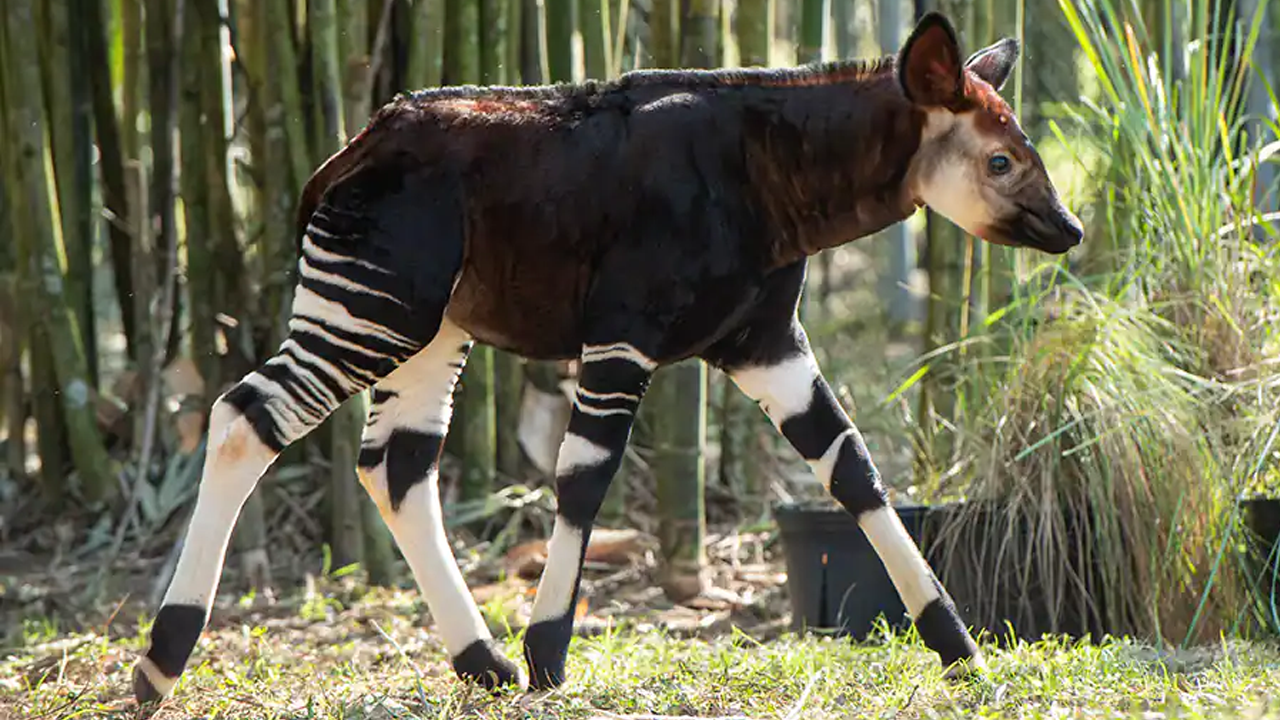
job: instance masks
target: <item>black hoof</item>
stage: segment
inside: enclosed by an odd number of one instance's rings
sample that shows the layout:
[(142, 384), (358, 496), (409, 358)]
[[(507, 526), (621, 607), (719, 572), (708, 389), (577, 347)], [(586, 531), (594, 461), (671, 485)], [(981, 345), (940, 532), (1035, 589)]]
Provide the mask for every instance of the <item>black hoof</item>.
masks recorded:
[(531, 665), (530, 672), (531, 672), (530, 689), (537, 691), (543, 691), (552, 690), (563, 684), (565, 680), (565, 674), (563, 665), (557, 668), (549, 667), (544, 667), (538, 668)]
[(135, 698), (139, 706), (144, 712), (154, 710), (156, 706), (166, 698), (166, 693), (155, 687), (141, 664), (149, 661), (145, 657), (135, 667), (133, 673), (133, 690)]
[(572, 626), (554, 621), (544, 621), (530, 626), (526, 632), (524, 643), (525, 658), (530, 672), (530, 688), (536, 690), (551, 690), (563, 684), (566, 678), (565, 667)]
[(954, 663), (947, 667), (944, 672), (944, 679), (954, 684), (960, 685), (979, 679), (985, 674), (986, 666), (982, 654), (976, 654), (968, 658)]
[(523, 687), (525, 683), (520, 668), (497, 651), (492, 640), (476, 640), (462, 652), (453, 658), (452, 664), (458, 676), (465, 680), (474, 682), (491, 691), (495, 691), (504, 686), (511, 685)]

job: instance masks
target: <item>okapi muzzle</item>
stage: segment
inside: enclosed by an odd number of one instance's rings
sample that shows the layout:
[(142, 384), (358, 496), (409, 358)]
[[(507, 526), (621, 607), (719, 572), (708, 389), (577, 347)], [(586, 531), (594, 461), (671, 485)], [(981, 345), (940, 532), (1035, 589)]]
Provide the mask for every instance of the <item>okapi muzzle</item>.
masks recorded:
[(1081, 243), (1084, 234), (1080, 221), (1062, 202), (1039, 155), (1017, 121), (1015, 114), (999, 94), (1020, 52), (1017, 41), (1007, 38), (975, 53), (962, 64), (954, 31), (946, 20), (939, 17), (920, 24), (904, 45), (899, 58), (899, 79), (908, 98), (924, 113), (920, 143), (908, 177), (917, 203), (928, 206), (972, 234), (995, 244), (1027, 247), (1053, 254), (1061, 254)]

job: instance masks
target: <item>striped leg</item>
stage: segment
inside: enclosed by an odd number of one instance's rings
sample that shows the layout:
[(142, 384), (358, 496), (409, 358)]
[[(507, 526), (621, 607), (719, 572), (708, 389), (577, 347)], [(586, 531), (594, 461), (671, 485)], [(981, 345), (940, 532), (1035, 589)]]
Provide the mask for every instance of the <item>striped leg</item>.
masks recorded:
[(372, 408), (365, 428), (358, 465), (359, 476), (392, 532), (428, 604), (458, 674), (492, 689), (506, 683), (525, 684), (519, 668), (499, 653), (467, 587), (446, 536), (438, 490), (438, 461), (451, 418), (453, 392), (471, 345), (470, 337), (447, 321), (429, 346), (374, 387)]
[(134, 669), (134, 691), (141, 704), (169, 696), (206, 624), (222, 570), (228, 541), (242, 506), (267, 468), (283, 449), (312, 430), (346, 399), (377, 382), (424, 347), (438, 329), (460, 256), (461, 233), (452, 234), (459, 251), (451, 256), (443, 252), (413, 267), (414, 277), (402, 276), (389, 248), (412, 247), (397, 242), (398, 226), (379, 222), (388, 216), (396, 223), (419, 221), (416, 227), (446, 227), (426, 222), (435, 210), (426, 202), (413, 203), (403, 195), (389, 194), (378, 200), (364, 200), (363, 213), (343, 212), (324, 206), (316, 213), (304, 239), (288, 335), (276, 355), (217, 400), (211, 411), (207, 451), (197, 500), (175, 572), (151, 630), (150, 647)]
[(799, 322), (784, 336), (775, 336), (776, 347), (756, 356), (771, 359), (728, 367), (730, 376), (743, 392), (756, 401), (842, 505), (855, 517), (881, 560), (925, 644), (938, 654), (952, 675), (982, 664), (979, 652), (950, 599), (901, 522), (896, 512), (890, 507), (880, 477), (860, 433), (842, 409), (820, 371)]
[(557, 458), (556, 479), (558, 511), (548, 549), (548, 561), (540, 581), (524, 646), (532, 687), (542, 690), (560, 685), (564, 680), (565, 663), (571, 636), (581, 570), (592, 525), (623, 456), (637, 410), (656, 364), (628, 343), (584, 347), (577, 393), (569, 424)]

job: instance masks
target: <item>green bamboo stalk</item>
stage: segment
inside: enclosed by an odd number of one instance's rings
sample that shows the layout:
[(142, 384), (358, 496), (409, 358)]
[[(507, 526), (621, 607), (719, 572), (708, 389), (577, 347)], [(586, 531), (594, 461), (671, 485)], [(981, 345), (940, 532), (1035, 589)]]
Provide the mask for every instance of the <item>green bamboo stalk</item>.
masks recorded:
[(343, 66), (342, 75), (345, 124), (348, 133), (353, 133), (366, 124), (370, 111), (371, 64), (370, 57), (370, 8), (368, 0), (338, 0), (338, 49)]
[(523, 83), (532, 85), (545, 83), (549, 77), (547, 50), (547, 41), (545, 21), (545, 9), (542, 0), (521, 0), (522, 11), (520, 57), (521, 74)]
[(522, 359), (508, 351), (494, 351), (495, 371), (495, 388), (496, 466), (498, 471), (508, 478), (518, 478), (522, 475), (524, 467), (523, 455), (518, 438), (521, 401), (525, 374)]
[(650, 53), (652, 66), (659, 68), (674, 68), (681, 62), (680, 53), (680, 0), (653, 0), (650, 23), (651, 49)]
[(86, 349), (87, 377), (91, 387), (97, 386), (95, 318), (92, 308), (92, 268), (90, 142), (91, 127), (88, 113), (86, 89), (77, 32), (71, 27), (69, 0), (52, 0), (43, 5), (40, 66), (42, 70), (45, 103), (49, 116), (49, 143), (53, 161), (63, 239), (67, 252), (66, 290), (69, 303), (75, 313), (81, 343)]
[(11, 100), (7, 107), (10, 131), (17, 147), (17, 160), (31, 232), (27, 237), (29, 269), (39, 297), (35, 309), (38, 324), (47, 329), (61, 406), (67, 425), (70, 448), (85, 499), (93, 504), (107, 499), (115, 489), (112, 466), (96, 426), (83, 348), (65, 290), (63, 259), (65, 255), (52, 174), (52, 164), (45, 135), (46, 117), (40, 101), (41, 89), (39, 66), (30, 60), (37, 57), (37, 46), (31, 28), (37, 27), (31, 0), (8, 0), (6, 11), (6, 67), (12, 68)]
[(317, 165), (343, 145), (348, 135), (342, 105), (342, 75), (340, 67), (336, 0), (310, 0), (308, 7), (311, 13), (309, 31), (312, 62), (318, 93), (317, 103), (321, 111), (321, 137), (316, 157), (313, 162)]
[(524, 36), (523, 25), (525, 0), (506, 0), (507, 5), (506, 54), (503, 60), (506, 70), (506, 82), (511, 85), (518, 85), (523, 83), (522, 46)]
[(737, 39), (740, 51), (740, 63), (745, 66), (768, 66), (770, 62), (770, 50), (776, 6), (774, 0), (738, 0), (738, 9), (736, 21)]
[[(122, 139), (114, 101), (111, 68), (104, 33), (109, 30), (103, 18), (102, 4), (96, 0), (75, 0), (75, 14), (85, 20), (78, 23), (85, 49), (85, 68), (92, 97), (93, 124), (99, 155), (98, 164), (101, 172), (102, 202), (108, 216), (107, 226), (116, 301), (119, 307), (127, 358), (137, 361), (134, 298), (131, 271), (131, 239), (127, 229), (130, 216), (126, 195)], [(122, 32), (116, 34), (117, 39), (123, 36)]]
[(698, 595), (705, 585), (705, 468), (704, 457), (706, 426), (705, 396), (706, 392), (706, 368), (700, 361), (692, 360), (659, 369), (655, 375), (648, 394), (654, 399), (656, 420), (653, 429), (655, 471), (657, 478), (658, 529), (662, 559), (661, 583), (669, 600), (680, 601)]
[(573, 80), (575, 74), (573, 46), (573, 37), (577, 23), (578, 0), (544, 0), (547, 54), (547, 64), (550, 82), (568, 82)]
[(417, 89), (439, 86), (442, 81), (444, 66), (444, 50), (446, 23), (445, 12), (446, 5), (445, 0), (414, 0), (412, 22), (412, 40), (409, 44), (406, 78), (408, 88)]
[(719, 0), (687, 0), (685, 12), (680, 22), (680, 32), (681, 44), (680, 58), (682, 66), (697, 68), (711, 68), (719, 65), (720, 57)]
[(446, 12), (449, 35), (446, 39), (446, 57), (448, 80), (451, 84), (476, 84), (481, 82), (482, 70), (480, 14), (479, 3), (474, 0), (449, 0)]
[[(291, 2), (281, 1), (266, 3), (266, 26), (274, 61), (273, 65), (274, 73), (267, 81), (278, 85), (283, 116), (282, 121), (291, 183), (293, 187), (300, 188), (310, 176), (312, 167), (312, 156), (307, 148), (307, 138), (298, 73), (298, 64), (294, 41), (293, 23), (290, 17)], [(276, 239), (293, 248), (292, 233), (288, 231)]]
[(27, 272), (27, 219), (25, 214), (17, 211), (25, 202), (17, 155), (17, 143), (6, 130), (11, 124), (9, 108), (15, 103), (9, 100), (15, 84), (3, 60), (9, 56), (5, 37), (7, 20), (0, 20), (0, 132), (0, 200), (6, 208), (15, 211), (6, 213), (0, 229), (16, 239), (15, 243), (5, 243), (0, 251), (7, 269), (4, 283), (12, 313), (4, 337), (0, 337), (0, 355), (8, 345), (8, 362), (1, 356), (6, 403), (4, 412), (8, 431), (7, 464), (19, 478), (24, 472), (26, 463), (25, 431), (27, 415), (22, 370), (22, 357), (25, 348), (28, 352), (32, 391), (29, 398), (38, 433), (37, 450), (42, 462), (41, 489), (46, 498), (56, 502), (63, 498), (64, 431), (58, 423), (57, 403), (50, 388), (55, 384), (48, 376), (50, 364), (46, 351), (42, 355), (36, 344), (31, 311), (18, 299), (35, 295), (34, 280)]
[[(217, 360), (215, 338), (215, 278), (209, 210), (210, 189), (208, 164), (216, 160), (208, 156), (205, 136), (211, 129), (206, 125), (217, 118), (205, 118), (201, 98), (201, 89), (205, 79), (202, 67), (206, 50), (201, 26), (205, 19), (195, 6), (184, 16), (186, 40), (182, 47), (180, 98), (178, 122), (182, 163), (180, 177), (187, 260), (187, 291), (191, 338), (191, 354), (207, 385), (215, 388)], [(194, 5), (202, 0), (187, 0)]]
[[(214, 308), (243, 321), (250, 308), (246, 267), (237, 228), (236, 211), (232, 201), (232, 185), (235, 174), (228, 148), (233, 129), (233, 97), (230, 52), (230, 30), (212, 18), (228, 16), (229, 0), (200, 0), (197, 5), (203, 19), (200, 31), (203, 37), (201, 101), (207, 121), (204, 137), (208, 171), (210, 236), (214, 263)], [(227, 374), (217, 363), (210, 368), (213, 375), (205, 379), (211, 389), (221, 388)], [(236, 355), (240, 343), (231, 342), (228, 355)]]
[(610, 26), (609, 0), (580, 0), (579, 13), (584, 50), (584, 62), (586, 77), (591, 79), (604, 80), (613, 77), (612, 56), (612, 34)]
[[(171, 261), (176, 262), (170, 255), (176, 248), (177, 226), (175, 212), (176, 176), (175, 155), (176, 99), (179, 52), (175, 42), (175, 25), (179, 0), (153, 0), (147, 4), (145, 33), (147, 50), (148, 108), (150, 119), (151, 180), (149, 205), (158, 233), (151, 248), (150, 267), (141, 270), (150, 276), (144, 287), (153, 293), (145, 296), (154, 303), (154, 317), (168, 318), (167, 327), (153, 327), (157, 343), (163, 342), (161, 364), (174, 355), (180, 340), (178, 295), (165, 292)], [(174, 305), (160, 307), (171, 299)], [(145, 363), (152, 359), (148, 356), (141, 359)]]
[(456, 440), (461, 453), (462, 469), (458, 497), (462, 502), (484, 498), (492, 491), (496, 472), (496, 420), (495, 413), (493, 348), (477, 344), (472, 350), (461, 379), (461, 390), (459, 398), (460, 414)]
[(344, 404), (328, 418), (330, 437), (330, 539), (335, 567), (364, 562), (364, 533), (362, 504), (369, 502), (363, 494), (355, 474), (356, 461), (359, 450), (361, 432), (367, 415), (364, 393), (360, 393)]
[(507, 83), (507, 60), (509, 52), (508, 44), (509, 40), (508, 24), (510, 20), (509, 4), (516, 4), (519, 0), (479, 0), (480, 54), (480, 83), (487, 85), (502, 85)]
[(829, 10), (826, 0), (802, 0), (801, 9), (801, 22), (799, 44), (797, 51), (797, 61), (801, 63), (819, 62), (823, 57), (824, 38)]
[[(25, 332), (22, 305), (19, 301), (19, 283), (16, 271), (17, 254), (5, 251), (0, 272), (0, 426), (7, 432), (6, 451), (0, 459), (10, 474), (21, 483), (25, 477), (26, 454), (25, 429), (27, 415), (21, 363), (24, 347), (23, 338), (27, 336)], [(14, 228), (13, 219), (6, 213), (0, 213), (0, 230)], [(0, 178), (8, 178), (3, 164), (0, 160)], [(6, 194), (0, 191), (0, 204), (7, 206)], [(0, 100), (0, 118), (4, 118), (3, 104)], [(0, 57), (5, 56), (0, 48)]]

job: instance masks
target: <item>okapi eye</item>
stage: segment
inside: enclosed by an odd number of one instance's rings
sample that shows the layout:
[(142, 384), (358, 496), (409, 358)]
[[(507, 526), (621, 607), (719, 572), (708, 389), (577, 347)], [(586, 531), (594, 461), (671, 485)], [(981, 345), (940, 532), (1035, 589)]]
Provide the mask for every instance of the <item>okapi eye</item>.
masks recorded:
[(989, 172), (993, 175), (1004, 175), (1012, 169), (1012, 161), (1006, 154), (999, 153), (992, 156), (989, 160)]

